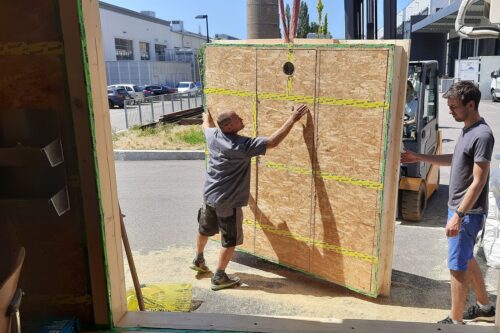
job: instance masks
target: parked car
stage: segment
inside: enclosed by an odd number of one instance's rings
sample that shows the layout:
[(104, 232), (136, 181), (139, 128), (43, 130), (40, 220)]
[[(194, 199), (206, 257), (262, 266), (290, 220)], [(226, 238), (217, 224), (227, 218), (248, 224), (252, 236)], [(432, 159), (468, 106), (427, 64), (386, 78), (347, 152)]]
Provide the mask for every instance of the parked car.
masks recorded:
[(166, 94), (177, 93), (178, 91), (177, 89), (172, 87), (168, 85), (162, 85), (163, 88), (166, 92)]
[(180, 93), (184, 93), (195, 94), (198, 90), (194, 82), (179, 82), (177, 85), (177, 91)]
[(108, 86), (108, 90), (110, 88), (120, 88), (125, 89), (130, 96), (135, 101), (139, 101), (143, 100), (145, 95), (141, 89), (138, 85), (128, 84), (116, 84)]
[(156, 84), (152, 85), (146, 85), (145, 88), (146, 90), (150, 91), (155, 95), (159, 95), (172, 93), (177, 92), (177, 90), (166, 85), (159, 84)]
[(108, 88), (107, 92), (108, 94), (108, 98), (109, 108), (113, 108), (116, 106), (123, 108), (124, 106), (124, 101), (131, 98), (130, 97), (130, 96), (125, 89), (121, 88)]
[(497, 70), (496, 70), (491, 73), (491, 77), (492, 79), (490, 87), (491, 97), (493, 102), (498, 101), (500, 101), (500, 69), (499, 69)]
[(147, 89), (145, 88), (148, 86), (139, 86), (139, 89), (143, 92), (144, 96), (145, 97), (149, 97), (154, 95), (154, 94), (153, 90)]

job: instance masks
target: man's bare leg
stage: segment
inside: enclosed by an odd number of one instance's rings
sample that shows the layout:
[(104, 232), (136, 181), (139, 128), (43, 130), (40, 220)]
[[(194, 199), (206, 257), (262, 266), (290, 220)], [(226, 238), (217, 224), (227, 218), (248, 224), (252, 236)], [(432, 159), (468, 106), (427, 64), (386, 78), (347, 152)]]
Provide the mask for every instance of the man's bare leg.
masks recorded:
[(463, 313), (466, 301), (467, 296), (469, 291), (470, 279), (470, 265), (467, 271), (460, 271), (450, 270), (451, 278), (451, 300), (452, 304), (450, 316), (454, 321), (462, 322), (463, 318)]
[(217, 267), (217, 271), (225, 271), (226, 268), (229, 262), (232, 258), (235, 250), (235, 247), (230, 247), (228, 248), (221, 248), (218, 265)]
[(204, 251), (204, 249), (208, 241), (208, 236), (200, 235), (202, 234), (198, 233), (197, 242), (197, 254), (202, 254)]
[(468, 261), (468, 271), (470, 272), (471, 280), (471, 286), (478, 302), (483, 305), (489, 305), (489, 298), (486, 289), (482, 273), (479, 266), (474, 258)]
[(198, 272), (199, 273), (206, 273), (210, 271), (210, 269), (206, 266), (203, 252), (208, 240), (208, 236), (205, 236), (199, 233), (198, 233), (196, 246), (197, 250), (196, 256), (193, 261), (190, 267), (192, 269)]

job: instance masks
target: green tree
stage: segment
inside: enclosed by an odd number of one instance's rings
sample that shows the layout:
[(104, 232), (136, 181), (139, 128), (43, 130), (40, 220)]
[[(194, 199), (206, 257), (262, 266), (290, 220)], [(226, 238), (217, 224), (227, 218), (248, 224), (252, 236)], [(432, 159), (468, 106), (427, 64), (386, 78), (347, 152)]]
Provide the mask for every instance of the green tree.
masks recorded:
[(285, 14), (287, 26), (288, 28), (290, 27), (291, 15), (290, 7), (288, 3), (287, 2), (285, 9)]
[[(322, 1), (323, 0), (318, 0), (317, 6), (318, 16), (318, 25), (320, 26), (320, 30), (322, 26), (322, 12), (324, 7)], [(318, 32), (321, 33), (321, 31)]]
[(317, 33), (318, 35), (319, 31), (319, 25), (315, 22), (310, 22), (309, 28), (309, 32)]
[(310, 32), (309, 27), (309, 20), (308, 7), (306, 2), (305, 1), (301, 1), (300, 3), (299, 14), (297, 30), (297, 37), (300, 38), (306, 38), (307, 34)]
[(325, 16), (323, 28), (323, 35), (328, 35), (328, 15), (326, 12)]

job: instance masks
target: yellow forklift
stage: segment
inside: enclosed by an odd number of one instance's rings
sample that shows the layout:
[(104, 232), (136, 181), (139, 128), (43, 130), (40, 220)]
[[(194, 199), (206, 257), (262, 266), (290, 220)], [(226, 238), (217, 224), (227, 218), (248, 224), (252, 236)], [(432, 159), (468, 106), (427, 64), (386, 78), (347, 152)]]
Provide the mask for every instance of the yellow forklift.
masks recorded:
[[(405, 149), (424, 154), (441, 154), (441, 133), (439, 129), (438, 114), (439, 97), (438, 86), (438, 61), (413, 61), (409, 63), (408, 77), (409, 85), (413, 87), (414, 92), (412, 97), (407, 99), (403, 130), (403, 144)], [(401, 164), (398, 203), (400, 215), (404, 221), (418, 222), (422, 219), (429, 199), (439, 186), (439, 167), (429, 163), (419, 162), (411, 164)]]

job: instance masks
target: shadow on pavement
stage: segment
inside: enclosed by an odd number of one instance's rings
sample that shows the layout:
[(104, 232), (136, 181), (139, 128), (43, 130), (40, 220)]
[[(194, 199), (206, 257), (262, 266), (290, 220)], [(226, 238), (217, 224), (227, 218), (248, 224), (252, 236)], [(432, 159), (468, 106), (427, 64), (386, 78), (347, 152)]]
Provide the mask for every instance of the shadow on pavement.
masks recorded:
[(380, 297), (376, 299), (359, 294), (337, 285), (279, 265), (253, 256), (246, 253), (237, 252), (232, 260), (240, 264), (279, 276), (272, 277), (241, 271), (233, 272), (242, 279), (242, 285), (237, 289), (246, 290), (256, 290), (276, 294), (285, 294), (304, 295), (318, 297), (351, 297), (376, 304), (433, 309), (448, 309), (450, 305), (450, 289), (448, 281), (439, 281), (404, 272), (393, 270), (391, 293), (391, 297)]
[(424, 213), (424, 218), (419, 222), (409, 222), (402, 220), (399, 217), (397, 221), (400, 221), (402, 226), (429, 227), (435, 227), (444, 228), (446, 224), (447, 220), (447, 206), (448, 194), (449, 186), (441, 184), (438, 189), (431, 197), (428, 202), (427, 206)]

